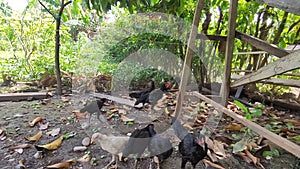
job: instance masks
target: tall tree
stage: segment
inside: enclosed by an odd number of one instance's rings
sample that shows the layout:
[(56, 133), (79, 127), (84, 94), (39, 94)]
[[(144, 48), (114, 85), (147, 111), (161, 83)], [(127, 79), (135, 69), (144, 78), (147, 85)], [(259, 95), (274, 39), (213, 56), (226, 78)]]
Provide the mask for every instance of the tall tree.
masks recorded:
[(58, 95), (62, 95), (62, 84), (60, 68), (59, 56), (60, 40), (60, 31), (61, 19), (63, 12), (63, 11), (66, 6), (72, 2), (72, 1), (65, 2), (64, 0), (61, 0), (60, 8), (59, 12), (57, 16), (50, 11), (40, 0), (38, 0), (41, 5), (53, 16), (56, 21), (56, 34), (55, 39), (56, 37), (55, 52), (55, 63), (56, 71), (57, 87), (57, 91)]

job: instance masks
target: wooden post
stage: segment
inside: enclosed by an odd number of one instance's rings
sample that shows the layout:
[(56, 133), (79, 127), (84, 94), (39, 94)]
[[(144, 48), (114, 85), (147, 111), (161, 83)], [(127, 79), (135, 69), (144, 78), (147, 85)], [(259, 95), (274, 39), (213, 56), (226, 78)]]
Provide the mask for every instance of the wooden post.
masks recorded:
[(195, 42), (198, 32), (199, 23), (202, 9), (203, 9), (204, 4), (204, 0), (198, 0), (195, 13), (194, 15), (193, 22), (187, 46), (187, 50), (183, 67), (183, 71), (181, 75), (181, 80), (179, 88), (179, 90), (177, 98), (177, 102), (175, 110), (175, 117), (178, 117), (180, 112), (181, 112), (182, 104), (185, 93), (187, 83), (189, 75), (190, 75), (191, 64), (193, 49), (195, 49)]
[(237, 4), (238, 6), (237, 0), (231, 0), (230, 7), (229, 12), (230, 10), (229, 23), (228, 28), (228, 32), (226, 44), (225, 63), (224, 72), (224, 76), (223, 83), (221, 89), (222, 105), (226, 106), (227, 105), (230, 88), (230, 82), (231, 68), (233, 52), (234, 43), (235, 35), (236, 22), (237, 14)]

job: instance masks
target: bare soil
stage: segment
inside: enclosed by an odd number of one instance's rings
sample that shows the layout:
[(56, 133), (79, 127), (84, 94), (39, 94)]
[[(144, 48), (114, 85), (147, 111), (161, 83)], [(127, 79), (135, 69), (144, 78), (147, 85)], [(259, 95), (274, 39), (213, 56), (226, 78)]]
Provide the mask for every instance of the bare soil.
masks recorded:
[[(126, 116), (131, 117), (135, 117), (136, 124), (124, 124), (118, 117), (114, 117), (110, 120), (106, 121), (107, 114), (102, 114), (103, 121), (96, 120), (95, 115), (92, 116), (90, 125), (87, 127), (87, 121), (77, 121), (74, 117), (72, 110), (79, 109), (83, 107), (82, 101), (86, 102), (87, 98), (72, 96), (70, 102), (64, 102), (56, 98), (51, 98), (51, 102), (44, 105), (41, 101), (3, 102), (0, 103), (0, 128), (6, 132), (6, 139), (2, 140), (0, 146), (0, 168), (14, 168), (18, 165), (20, 160), (24, 160), (24, 165), (29, 169), (39, 169), (46, 168), (46, 166), (76, 158), (77, 159), (89, 152), (93, 160), (86, 163), (81, 163), (77, 162), (72, 164), (71, 168), (96, 169), (104, 167), (111, 159), (111, 155), (103, 150), (98, 144), (89, 145), (87, 150), (83, 152), (73, 152), (74, 146), (80, 146), (83, 138), (90, 137), (95, 132), (100, 132), (118, 135), (125, 135), (136, 128), (151, 122), (155, 124), (158, 133), (164, 132), (169, 126), (170, 119), (166, 115), (160, 114), (150, 113), (144, 110), (138, 110), (134, 108), (130, 108), (130, 110)], [(46, 144), (56, 139), (63, 134), (72, 132), (77, 133), (74, 137), (64, 140), (61, 146), (56, 150), (45, 152), (42, 158), (37, 159), (33, 157), (37, 151), (34, 146), (25, 149), (21, 154), (17, 152), (9, 150), (8, 147), (28, 143), (38, 145)], [(271, 160), (266, 160), (262, 158), (261, 162), (265, 168), (279, 169), (284, 168), (289, 169), (299, 167), (299, 159), (284, 151), (281, 151), (281, 155)], [(244, 162), (243, 160), (229, 152), (229, 157), (220, 161), (219, 164), (225, 168), (244, 168), (246, 169), (259, 168), (253, 164)], [(39, 126), (30, 127), (28, 123), (39, 116), (48, 121), (49, 125), (48, 129), (44, 130), (41, 138), (35, 142), (28, 142), (23, 137), (32, 136), (39, 131)], [(161, 164), (161, 169), (176, 169), (180, 168), (181, 158), (177, 147), (178, 143), (174, 142), (174, 151), (171, 157)], [(123, 169), (129, 169), (133, 168), (133, 160), (130, 159), (126, 162), (118, 162), (118, 168)], [(144, 169), (149, 168), (149, 159), (146, 158), (138, 162), (138, 168)], [(58, 136), (54, 137), (46, 135), (45, 133), (55, 128), (60, 128), (61, 132)], [(204, 168), (200, 162), (196, 168)], [(165, 134), (171, 137), (167, 131)], [(189, 164), (186, 168), (192, 168)], [(108, 109), (106, 106), (104, 109)]]

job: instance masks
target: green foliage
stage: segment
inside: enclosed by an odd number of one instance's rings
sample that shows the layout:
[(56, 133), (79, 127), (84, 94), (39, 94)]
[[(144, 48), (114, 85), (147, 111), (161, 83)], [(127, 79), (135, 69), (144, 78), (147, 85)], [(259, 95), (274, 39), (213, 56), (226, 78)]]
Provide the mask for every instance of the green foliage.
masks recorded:
[(278, 156), (280, 155), (278, 150), (275, 149), (271, 151), (264, 151), (263, 153), (263, 157), (270, 159), (273, 157)]
[(245, 113), (246, 119), (251, 120), (252, 118), (252, 117), (248, 108), (249, 107), (247, 107), (243, 104), (237, 100), (234, 100), (234, 103)]
[(247, 140), (243, 138), (244, 139), (242, 139), (231, 146), (233, 146), (233, 153), (235, 153), (240, 152), (245, 150), (247, 144), (248, 144)]
[(110, 57), (110, 61), (117, 63), (121, 62), (124, 59), (131, 54), (137, 51), (145, 49), (152, 49), (150, 48), (159, 49), (163, 49), (171, 52), (176, 55), (180, 55), (180, 54), (177, 47), (179, 43), (179, 41), (172, 38), (173, 37), (168, 37), (163, 35), (151, 33), (146, 33), (142, 34), (137, 34), (124, 39), (110, 48), (108, 52), (108, 56)]
[(250, 120), (254, 117), (258, 117), (262, 116), (262, 111), (265, 107), (265, 106), (261, 104), (257, 106), (253, 107), (255, 108), (250, 108), (250, 109), (244, 105), (244, 104), (237, 100), (234, 100), (234, 102), (237, 106), (237, 107), (241, 109), (245, 114), (246, 119)]

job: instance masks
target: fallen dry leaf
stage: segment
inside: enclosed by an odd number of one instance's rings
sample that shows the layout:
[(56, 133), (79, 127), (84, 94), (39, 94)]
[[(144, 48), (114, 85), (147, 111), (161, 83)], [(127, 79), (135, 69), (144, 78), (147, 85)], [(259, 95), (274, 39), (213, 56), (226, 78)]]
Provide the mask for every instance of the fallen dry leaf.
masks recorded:
[(35, 145), (36, 149), (39, 151), (44, 149), (51, 150), (55, 150), (60, 147), (61, 143), (62, 145), (63, 136), (60, 137), (54, 141), (48, 144), (42, 145)]
[(205, 136), (205, 143), (206, 143), (208, 148), (213, 150), (214, 146), (214, 142), (207, 136)]
[(244, 153), (242, 152), (238, 152), (237, 155), (242, 158), (245, 162), (250, 163), (251, 163), (252, 160)]
[(46, 167), (49, 168), (56, 169), (65, 168), (69, 168), (74, 161), (75, 163), (75, 160), (73, 159), (69, 160), (67, 160), (67, 161), (55, 164), (54, 164)]
[(45, 122), (47, 123), (39, 123), (39, 130), (44, 130), (48, 129), (49, 123), (50, 122)]
[(218, 160), (217, 155), (214, 153), (210, 151), (212, 150), (208, 150), (207, 153), (208, 157), (214, 162), (217, 162)]
[(253, 155), (246, 149), (245, 151), (246, 155), (250, 158), (255, 165), (258, 164), (258, 158)]
[(244, 126), (242, 126), (238, 124), (232, 124), (225, 126), (226, 131), (227, 130), (236, 131), (240, 131), (240, 129)]
[(287, 122), (292, 123), (296, 126), (300, 126), (300, 121), (293, 119), (286, 119), (282, 120), (286, 123), (289, 123)]
[(110, 109), (110, 113), (113, 113), (118, 112), (118, 109)]
[(29, 126), (33, 127), (35, 124), (43, 120), (42, 117), (38, 117), (36, 118), (31, 122), (29, 122)]
[(128, 112), (124, 109), (119, 109), (118, 112), (120, 114), (126, 114)]
[(82, 120), (87, 118), (85, 117), (90, 113), (86, 111), (87, 112), (80, 113), (79, 111), (75, 110), (72, 111), (72, 113), (76, 116), (74, 117), (78, 120)]
[(191, 107), (184, 107), (184, 111), (187, 112), (194, 112), (194, 109)]
[(221, 142), (214, 140), (214, 153), (221, 156), (225, 158), (227, 157), (224, 147), (224, 146)]
[(133, 118), (129, 118), (124, 115), (120, 114), (122, 115), (119, 115), (120, 119), (124, 122), (130, 122), (135, 120)]
[(23, 160), (19, 160), (19, 162), (17, 166), (16, 167), (16, 168), (21, 169), (26, 169), (26, 165), (25, 167)]
[(191, 127), (195, 124), (194, 123), (188, 122), (183, 125), (183, 126), (189, 129), (189, 130), (193, 130), (193, 127)]
[(11, 150), (20, 149), (28, 148), (32, 146), (32, 144), (20, 144), (22, 145), (12, 146), (7, 149)]
[(204, 159), (202, 161), (207, 164), (217, 169), (225, 169), (225, 168), (208, 160)]
[(24, 138), (30, 141), (36, 141), (40, 139), (42, 135), (42, 131), (40, 131), (35, 135), (30, 137), (26, 137)]
[(110, 120), (114, 117), (114, 114), (111, 114), (105, 119)]
[(70, 98), (62, 97), (61, 100), (63, 102), (68, 102), (72, 99)]
[(45, 134), (50, 135), (54, 137), (58, 135), (60, 132), (60, 128), (55, 128), (57, 129), (53, 129)]
[(166, 115), (170, 115), (170, 113), (166, 107), (164, 111)]
[(251, 143), (248, 143), (248, 149), (257, 148), (259, 146), (255, 143), (253, 142), (249, 142)]
[(227, 146), (232, 144), (233, 140), (230, 138), (225, 136), (219, 135), (215, 137), (215, 140), (217, 140), (226, 144)]
[(78, 159), (77, 161), (81, 163), (85, 163), (90, 161), (91, 160), (91, 156), (89, 154), (85, 154), (85, 155)]
[(109, 108), (110, 110), (114, 109), (118, 109), (120, 107), (116, 105), (111, 105)]
[(51, 99), (42, 99), (41, 102), (44, 106), (45, 105), (51, 102)]
[(0, 129), (0, 140), (5, 140), (6, 139), (6, 135), (4, 130)]

